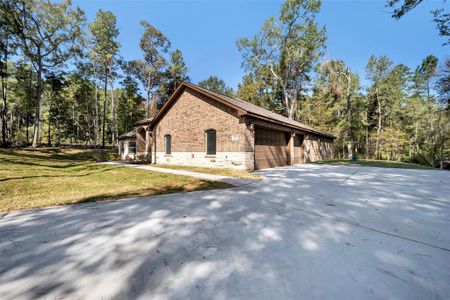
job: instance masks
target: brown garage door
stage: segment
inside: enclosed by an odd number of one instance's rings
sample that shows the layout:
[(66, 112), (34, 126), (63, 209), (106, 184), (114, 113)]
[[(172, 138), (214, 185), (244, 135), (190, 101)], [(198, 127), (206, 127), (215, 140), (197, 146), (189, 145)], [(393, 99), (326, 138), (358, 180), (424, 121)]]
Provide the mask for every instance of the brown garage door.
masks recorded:
[(261, 128), (256, 128), (255, 137), (255, 169), (259, 169), (275, 167), (280, 166), (286, 166), (288, 163), (287, 144), (287, 140), (286, 133), (278, 131)]
[(294, 136), (294, 164), (300, 164), (304, 163), (304, 145), (303, 143), (304, 139), (304, 135), (299, 135), (301, 134)]

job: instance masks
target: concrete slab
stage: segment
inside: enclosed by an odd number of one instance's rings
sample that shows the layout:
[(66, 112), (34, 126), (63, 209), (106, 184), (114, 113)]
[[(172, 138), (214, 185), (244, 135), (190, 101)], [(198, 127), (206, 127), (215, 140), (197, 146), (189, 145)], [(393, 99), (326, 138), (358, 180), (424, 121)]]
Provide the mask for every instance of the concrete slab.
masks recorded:
[(267, 178), (248, 186), (223, 190), (187, 193), (109, 202), (101, 202), (11, 213), (0, 219), (0, 299), (68, 298), (75, 299), (299, 299), (450, 299), (450, 172), (307, 165), (260, 171)]

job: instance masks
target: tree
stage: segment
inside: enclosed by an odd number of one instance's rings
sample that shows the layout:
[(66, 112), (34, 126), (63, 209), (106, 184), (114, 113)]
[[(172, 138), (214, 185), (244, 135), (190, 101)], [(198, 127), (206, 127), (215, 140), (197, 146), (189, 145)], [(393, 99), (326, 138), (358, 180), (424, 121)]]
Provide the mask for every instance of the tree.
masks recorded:
[(236, 95), (238, 98), (252, 103), (257, 105), (261, 107), (267, 107), (267, 101), (263, 94), (264, 88), (260, 80), (259, 81), (253, 73), (250, 73), (243, 76), (242, 83), (238, 83), (238, 89)]
[(1, 87), (2, 85), (1, 92), (2, 104), (0, 108), (0, 116), (2, 136), (2, 142), (3, 146), (7, 146), (10, 142), (9, 138), (8, 119), (7, 121), (8, 113), (8, 81), (9, 75), (8, 68), (9, 56), (14, 54), (13, 49), (14, 47), (13, 42), (13, 38), (8, 29), (8, 20), (4, 14), (0, 14), (0, 67)]
[(374, 100), (376, 109), (377, 119), (377, 131), (376, 138), (375, 157), (380, 160), (380, 141), (383, 123), (383, 118), (386, 112), (384, 110), (387, 101), (389, 101), (388, 78), (393, 63), (388, 57), (384, 56), (379, 57), (371, 56), (368, 63), (366, 67), (367, 77), (371, 82), (371, 86), (368, 92), (370, 98)]
[(447, 106), (447, 110), (450, 106), (450, 58), (447, 58), (441, 68), (438, 75), (438, 79), (436, 85), (439, 94), (439, 98), (442, 104)]
[(173, 53), (172, 51), (170, 63), (168, 70), (168, 74), (170, 79), (170, 84), (172, 91), (171, 95), (179, 85), (183, 82), (189, 80), (189, 77), (187, 76), (188, 70), (185, 63), (183, 58), (182, 53), (179, 49), (176, 49)]
[(54, 69), (60, 66), (79, 52), (79, 47), (81, 44), (82, 28), (85, 21), (84, 12), (78, 8), (73, 9), (70, 0), (60, 3), (54, 3), (44, 0), (31, 0), (27, 1), (21, 0), (6, 0), (1, 2), (0, 6), (0, 10), (5, 18), (9, 20), (8, 33), (12, 34), (18, 41), (22, 52), (29, 60), (32, 64), (37, 74), (35, 115), (34, 120), (34, 130), (32, 146), (37, 147), (39, 143), (40, 117), (41, 115), (41, 98), (43, 90), (43, 73), (49, 70)]
[(418, 77), (418, 81), (423, 83), (426, 93), (428, 99), (431, 97), (432, 80), (436, 75), (438, 63), (438, 58), (432, 55), (429, 55), (422, 61), (421, 65), (417, 67), (416, 72), (416, 76)]
[(344, 105), (346, 130), (348, 145), (347, 143), (348, 159), (353, 159), (355, 152), (354, 130), (353, 109), (352, 105), (353, 103), (353, 99), (356, 95), (359, 88), (359, 79), (357, 75), (351, 72), (349, 68), (345, 65), (343, 61), (337, 60), (331, 60), (322, 64), (321, 69), (321, 76), (324, 86), (326, 94), (331, 95), (336, 103), (344, 100), (345, 104)]
[(221, 79), (216, 76), (209, 76), (206, 80), (200, 81), (198, 84), (199, 86), (214, 92), (231, 97), (235, 96), (234, 95), (233, 89), (226, 84), (225, 81)]
[(440, 141), (439, 153), (440, 159), (440, 168), (443, 169), (443, 162), (445, 158), (445, 155), (450, 155), (450, 152), (444, 153), (444, 149), (450, 149), (450, 83), (450, 60), (448, 57), (439, 70), (438, 75), (438, 79), (436, 84), (436, 88), (438, 93), (438, 107), (439, 119), (443, 119), (440, 123), (439, 133)]
[(68, 76), (66, 79), (67, 88), (65, 90), (67, 101), (71, 106), (68, 111), (71, 111), (71, 118), (69, 127), (70, 127), (69, 133), (71, 138), (75, 139), (75, 143), (83, 142), (91, 144), (97, 145), (96, 141), (97, 126), (96, 117), (97, 119), (96, 111), (95, 86), (93, 82), (89, 80), (89, 74), (86, 73), (83, 65), (78, 65), (77, 70)]
[(426, 106), (428, 111), (427, 118), (428, 134), (427, 143), (429, 143), (429, 159), (431, 164), (435, 163), (434, 162), (437, 150), (436, 147), (437, 147), (436, 138), (437, 136), (435, 131), (440, 127), (441, 117), (435, 118), (434, 112), (436, 108), (435, 103), (435, 99), (431, 92), (433, 85), (432, 83), (437, 74), (438, 59), (432, 55), (428, 55), (417, 68), (415, 74), (415, 81), (418, 81), (422, 83), (422, 93), (426, 98)]
[[(388, 0), (386, 6), (394, 9), (392, 13), (392, 17), (398, 20), (403, 17), (403, 16), (423, 2), (425, 0)], [(433, 17), (434, 17), (433, 21), (435, 22), (440, 35), (443, 37), (450, 37), (450, 13), (446, 13), (444, 9), (437, 9), (432, 11)], [(442, 45), (446, 45), (450, 43), (450, 38), (449, 39)], [(444, 4), (447, 0), (443, 0)]]
[(135, 123), (143, 118), (145, 114), (144, 105), (145, 99), (140, 96), (138, 92), (138, 85), (136, 81), (128, 74), (121, 83), (124, 88), (119, 91), (118, 104), (118, 128), (120, 133), (125, 133), (133, 129)]
[(156, 102), (154, 89), (159, 86), (164, 76), (165, 70), (167, 63), (165, 56), (168, 52), (170, 47), (170, 42), (164, 34), (146, 21), (141, 21), (141, 24), (144, 28), (144, 33), (140, 40), (140, 47), (143, 53), (144, 60), (136, 60), (128, 62), (125, 68), (137, 78), (143, 84), (146, 89), (146, 117), (150, 117), (150, 102)]
[(169, 65), (164, 75), (158, 88), (158, 93), (161, 99), (160, 107), (162, 106), (173, 93), (180, 84), (186, 81), (189, 81), (188, 72), (188, 68), (187, 68), (183, 58), (182, 53), (179, 49), (177, 49), (171, 53)]
[[(298, 103), (302, 94), (307, 90), (311, 72), (315, 63), (323, 53), (326, 39), (325, 28), (318, 25), (315, 20), (315, 16), (320, 11), (321, 0), (286, 0), (281, 7), (280, 16), (276, 19), (272, 17), (266, 20), (260, 32), (251, 39), (243, 38), (237, 41), (237, 45), (243, 56), (245, 69), (258, 74), (268, 74), (272, 82), (273, 90), (280, 89), (284, 112), (292, 120), (298, 110)], [(257, 72), (262, 68), (268, 72)]]
[[(36, 76), (33, 71), (33, 67), (23, 61), (19, 61), (14, 64), (14, 70), (11, 72), (14, 77), (14, 81), (11, 82), (10, 87), (11, 97), (9, 97), (14, 106), (11, 107), (15, 109), (16, 114), (16, 118), (25, 118), (25, 127), (26, 131), (24, 140), (16, 140), (16, 144), (25, 145), (29, 145), (29, 133), (30, 121), (34, 118), (33, 112), (35, 105), (35, 88)], [(11, 121), (11, 136), (12, 136), (13, 122)], [(11, 110), (11, 119), (12, 120), (13, 113)]]
[(56, 131), (57, 145), (60, 145), (63, 138), (67, 137), (71, 127), (70, 110), (69, 97), (66, 96), (65, 89), (67, 85), (63, 74), (54, 74), (52, 73), (47, 76), (45, 83), (48, 87), (46, 100), (48, 106), (47, 123), (48, 123), (47, 142), (48, 146), (51, 146), (51, 128), (52, 124)]
[[(107, 99), (108, 83), (113, 80), (114, 74), (114, 65), (116, 62), (116, 58), (120, 45), (116, 40), (119, 34), (116, 23), (117, 23), (117, 19), (112, 12), (108, 11), (99, 10), (94, 21), (89, 26), (92, 41), (91, 58), (94, 63), (97, 67), (99, 74), (98, 74), (103, 82), (104, 88), (104, 97), (102, 131), (102, 147), (105, 147), (106, 121)], [(115, 110), (114, 103), (112, 103), (113, 109), (113, 127), (115, 127)], [(114, 130), (113, 131), (113, 141), (115, 141)]]
[(450, 13), (445, 12), (444, 9), (439, 9), (432, 11), (432, 13), (434, 18), (433, 21), (434, 21), (439, 32), (439, 35), (443, 37), (449, 37), (447, 41), (442, 44), (445, 45), (449, 45), (450, 43)]

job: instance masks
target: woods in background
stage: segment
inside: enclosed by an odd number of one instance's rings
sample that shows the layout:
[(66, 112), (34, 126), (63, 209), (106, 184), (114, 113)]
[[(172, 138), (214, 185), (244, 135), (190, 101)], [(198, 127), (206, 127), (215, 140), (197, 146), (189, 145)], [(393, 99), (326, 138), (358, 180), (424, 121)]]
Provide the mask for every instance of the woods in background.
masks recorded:
[[(0, 37), (1, 111), (1, 145), (6, 146), (29, 146), (71, 144), (99, 146), (115, 145), (118, 134), (133, 129), (136, 121), (153, 115), (179, 84), (188, 79), (186, 67), (180, 50), (170, 51), (170, 41), (159, 31), (145, 21), (141, 22), (144, 32), (139, 44), (143, 54), (143, 60), (124, 61), (119, 55), (120, 45), (117, 40), (119, 33), (116, 16), (109, 11), (99, 10), (91, 23), (87, 24), (84, 12), (69, 1), (58, 3), (42, 0), (25, 1), (17, 0), (5, 0), (0, 3)], [(139, 84), (144, 85), (146, 97), (140, 95)], [(120, 82), (120, 87), (114, 87), (115, 82)]]
[[(146, 21), (141, 22), (143, 33), (139, 43), (143, 57), (128, 61), (120, 57), (119, 31), (116, 17), (112, 12), (99, 10), (91, 23), (87, 23), (84, 12), (69, 1), (55, 3), (44, 0), (3, 0), (0, 4), (0, 55), (1, 99), (0, 104), (1, 144), (5, 146), (74, 145), (102, 146), (115, 145), (117, 136), (133, 129), (136, 121), (154, 115), (182, 82), (190, 80), (181, 49), (171, 49), (171, 42), (163, 33)], [(361, 157), (415, 162), (435, 166), (450, 156), (449, 102), (450, 98), (450, 60), (439, 61), (434, 55), (427, 56), (412, 69), (385, 56), (373, 56), (368, 59), (365, 74), (358, 74), (349, 68), (344, 61), (324, 56), (327, 36), (326, 29), (317, 23), (316, 16), (320, 12), (321, 0), (286, 0), (282, 5), (278, 16), (269, 18), (254, 37), (238, 39), (237, 46), (243, 57), (243, 66), (246, 72), (236, 92), (216, 75), (199, 82), (200, 86), (228, 96), (237, 97), (304, 123), (336, 135), (336, 155), (342, 158)], [(442, 36), (448, 39), (448, 14), (439, 9), (436, 13), (435, 21)], [(400, 1), (392, 1), (391, 6), (398, 5)], [(394, 17), (401, 17), (399, 9)]]
[[(410, 161), (435, 166), (450, 155), (449, 90), (449, 58), (439, 64), (438, 59), (432, 55), (426, 57), (413, 71), (401, 63), (397, 65), (386, 56), (371, 56), (367, 63), (365, 74), (357, 74), (348, 68), (343, 61), (324, 57), (326, 34), (325, 28), (319, 26), (315, 20), (321, 4), (320, 0), (286, 0), (281, 7), (280, 14), (277, 18), (272, 17), (265, 21), (260, 31), (252, 38), (243, 38), (237, 41), (237, 45), (243, 56), (243, 66), (248, 72), (239, 86), (237, 92), (238, 97), (282, 114), (288, 117), (331, 133), (337, 137), (335, 143), (337, 154), (340, 158), (354, 158), (355, 156), (367, 158)], [(360, 83), (363, 76), (369, 84), (363, 88)], [(448, 36), (449, 32), (439, 31), (441, 35)], [(441, 23), (450, 21), (441, 18)], [(400, 1), (392, 1), (392, 6)]]

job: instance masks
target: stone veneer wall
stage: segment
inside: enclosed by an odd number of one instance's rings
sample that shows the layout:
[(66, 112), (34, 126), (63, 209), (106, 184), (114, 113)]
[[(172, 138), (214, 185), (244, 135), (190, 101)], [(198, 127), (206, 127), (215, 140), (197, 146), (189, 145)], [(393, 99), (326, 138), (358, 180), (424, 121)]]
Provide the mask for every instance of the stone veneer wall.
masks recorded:
[[(254, 140), (253, 133), (239, 117), (235, 110), (190, 89), (186, 89), (179, 97), (155, 127), (155, 145), (154, 162), (158, 163), (220, 168), (227, 168), (243, 170), (254, 170)], [(206, 139), (205, 132), (209, 129), (216, 129), (216, 146), (217, 154), (213, 156), (206, 155)], [(172, 154), (166, 155), (164, 151), (164, 135), (171, 135), (172, 141)]]
[(206, 156), (204, 152), (172, 152), (172, 155), (167, 155), (163, 152), (157, 152), (156, 155), (157, 163), (164, 164), (172, 164), (189, 166), (221, 168), (240, 170), (254, 170), (254, 163), (253, 152), (219, 152), (214, 156)]

